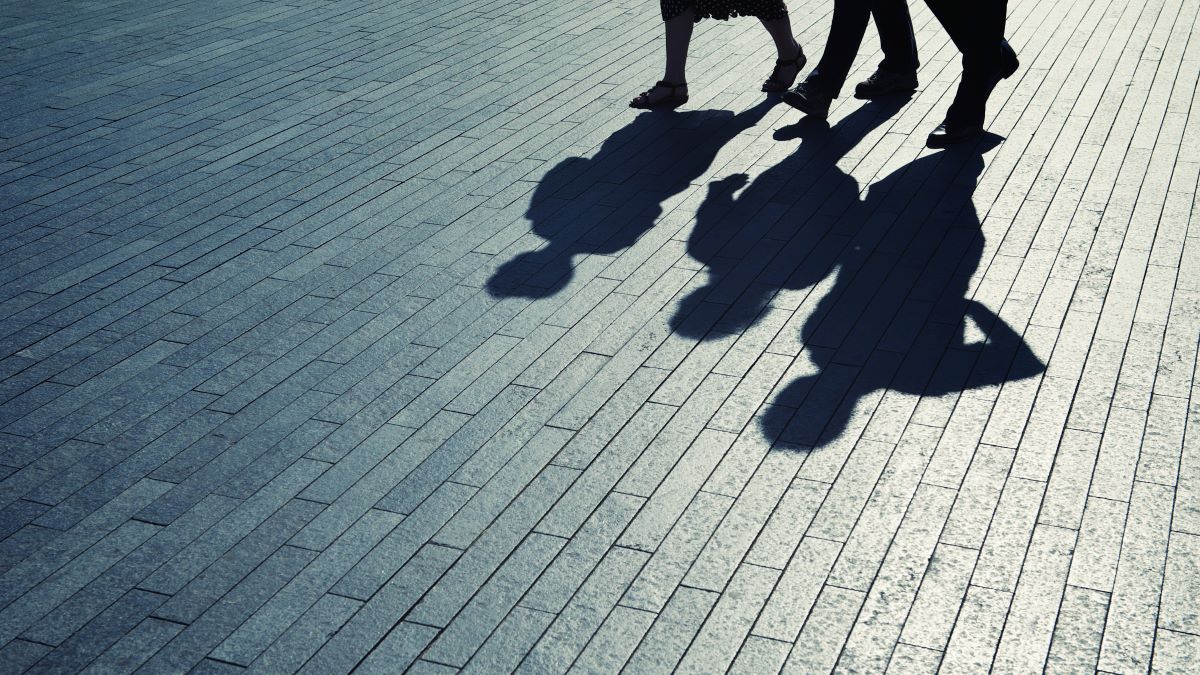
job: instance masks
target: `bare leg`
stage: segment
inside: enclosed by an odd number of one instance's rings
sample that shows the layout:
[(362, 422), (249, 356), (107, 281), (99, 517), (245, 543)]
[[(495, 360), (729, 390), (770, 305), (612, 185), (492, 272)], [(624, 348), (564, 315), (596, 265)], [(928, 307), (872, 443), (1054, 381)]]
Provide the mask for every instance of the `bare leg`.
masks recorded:
[(685, 11), (665, 22), (665, 36), (666, 60), (664, 81), (678, 84), (686, 82), (685, 72), (688, 50), (693, 31), (695, 20), (694, 10), (689, 6)]
[(774, 41), (780, 60), (788, 60), (796, 58), (802, 52), (792, 32), (789, 18), (785, 17), (768, 21), (763, 20), (762, 24)]
[(695, 21), (694, 9), (690, 7), (665, 22), (665, 47), (666, 57), (664, 81), (678, 86), (673, 88), (656, 85), (633, 99), (630, 103), (631, 107), (640, 108), (652, 107), (667, 101), (671, 96), (687, 95), (685, 70), (688, 51)]
[[(792, 31), (789, 18), (785, 17), (778, 19), (760, 21), (774, 41), (777, 51), (777, 59), (782, 62), (792, 61), (802, 56), (802, 51), (795, 38)], [(772, 74), (772, 79), (778, 82), (772, 86), (771, 80), (764, 84), (764, 91), (781, 91), (788, 88), (798, 75), (803, 63), (789, 63), (785, 65), (778, 64)]]

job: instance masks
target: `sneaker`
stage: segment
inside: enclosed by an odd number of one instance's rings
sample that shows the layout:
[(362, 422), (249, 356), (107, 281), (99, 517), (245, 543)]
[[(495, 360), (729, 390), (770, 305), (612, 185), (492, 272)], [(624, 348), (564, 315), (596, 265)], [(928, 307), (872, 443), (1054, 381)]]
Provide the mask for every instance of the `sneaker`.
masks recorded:
[(806, 81), (799, 83), (791, 89), (783, 93), (782, 98), (784, 102), (812, 117), (823, 119), (827, 118), (832, 97)]
[(915, 73), (901, 74), (878, 69), (863, 82), (858, 83), (855, 89), (855, 98), (869, 100), (895, 93), (914, 91), (919, 84)]

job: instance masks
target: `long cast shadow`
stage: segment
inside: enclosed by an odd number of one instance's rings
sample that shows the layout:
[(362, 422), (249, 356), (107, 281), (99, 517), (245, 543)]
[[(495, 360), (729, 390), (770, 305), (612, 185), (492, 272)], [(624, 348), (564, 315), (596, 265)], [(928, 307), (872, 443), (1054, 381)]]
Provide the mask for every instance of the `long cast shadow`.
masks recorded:
[[(972, 196), (984, 164), (982, 155), (997, 142), (995, 137), (974, 146), (928, 155), (899, 168), (872, 185), (861, 199), (857, 182), (838, 167), (837, 161), (892, 110), (865, 105), (832, 129), (813, 126), (797, 128), (803, 141), (796, 153), (762, 174), (735, 197), (746, 177), (735, 176), (711, 183), (708, 198), (699, 211), (688, 251), (708, 268), (709, 282), (682, 302), (673, 324), (681, 333), (699, 338), (743, 331), (763, 317), (769, 306), (798, 310), (803, 321), (797, 340), (783, 333), (776, 341), (776, 350), (808, 358), (802, 375), (780, 385), (759, 420), (765, 437), (801, 445), (819, 447), (843, 435), (859, 401), (884, 389), (919, 395), (936, 396), (1033, 376), (1045, 368), (1015, 331), (985, 306), (969, 297), (971, 280), (981, 260), (984, 240)], [(725, 313), (714, 320), (714, 306)]]
[(644, 113), (606, 139), (594, 157), (570, 157), (551, 168), (537, 185), (526, 213), (534, 232), (548, 243), (534, 251), (522, 253), (501, 265), (486, 283), (492, 296), (541, 298), (557, 294), (572, 280), (575, 258), (588, 254), (612, 254), (628, 247), (654, 226), (661, 215), (665, 201), (681, 193), (708, 170), (721, 148), (741, 133), (756, 125), (776, 102), (770, 99), (737, 114), (721, 110)]
[(710, 183), (688, 241), (688, 255), (705, 265), (707, 282), (684, 298), (670, 322), (677, 333), (696, 339), (703, 338), (713, 324), (698, 317), (711, 316), (712, 305), (727, 307), (716, 326), (717, 333), (739, 333), (753, 323), (781, 290), (795, 290), (811, 287), (829, 273), (830, 265), (799, 264), (834, 233), (847, 231), (852, 220), (839, 221), (858, 199), (859, 184), (836, 165), (849, 150), (903, 106), (905, 99), (863, 105), (831, 128), (823, 121), (808, 117), (775, 133), (777, 141), (803, 140), (796, 150), (749, 182), (746, 174), (736, 174)]

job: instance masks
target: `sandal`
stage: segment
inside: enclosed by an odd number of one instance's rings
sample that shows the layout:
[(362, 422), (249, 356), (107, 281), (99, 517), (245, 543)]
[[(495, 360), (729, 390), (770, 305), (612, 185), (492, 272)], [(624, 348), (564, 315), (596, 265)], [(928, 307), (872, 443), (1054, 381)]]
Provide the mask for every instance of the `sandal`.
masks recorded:
[[(686, 88), (687, 82), (671, 83), (664, 80), (657, 82), (653, 88), (640, 94), (629, 102), (629, 107), (639, 109), (664, 108), (673, 108), (687, 102), (688, 96), (686, 92), (682, 93), (678, 90)], [(666, 88), (671, 90), (669, 94), (657, 100), (651, 100), (651, 93), (658, 88)]]
[[(791, 87), (805, 65), (807, 60), (802, 50), (799, 50), (797, 57), (790, 59), (777, 59), (776, 64), (770, 76), (762, 85), (762, 91), (772, 93), (777, 93), (785, 91)], [(780, 77), (780, 71), (790, 66), (795, 66), (795, 73), (790, 80), (785, 80)]]

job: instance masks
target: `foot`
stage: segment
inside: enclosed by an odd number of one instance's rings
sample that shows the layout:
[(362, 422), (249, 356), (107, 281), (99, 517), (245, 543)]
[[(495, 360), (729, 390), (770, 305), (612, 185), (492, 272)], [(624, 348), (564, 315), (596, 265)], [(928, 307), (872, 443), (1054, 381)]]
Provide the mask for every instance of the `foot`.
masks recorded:
[(980, 124), (956, 122), (948, 119), (936, 127), (927, 138), (927, 147), (935, 149), (946, 147), (967, 141), (979, 135), (984, 130)]
[(916, 89), (919, 84), (915, 73), (897, 73), (878, 69), (865, 80), (857, 85), (855, 89), (855, 98), (869, 100), (882, 97), (893, 93), (910, 92)]
[(823, 119), (827, 117), (833, 97), (805, 80), (783, 94), (783, 101), (789, 105), (803, 112), (808, 116)]
[(676, 107), (688, 101), (687, 82), (673, 83), (664, 80), (656, 83), (654, 87), (647, 91), (643, 92), (629, 102), (629, 106), (636, 109), (669, 108)]
[(786, 91), (795, 81), (808, 60), (797, 44), (796, 55), (792, 58), (777, 58), (775, 66), (770, 76), (762, 85), (761, 89), (765, 92), (776, 93)]

